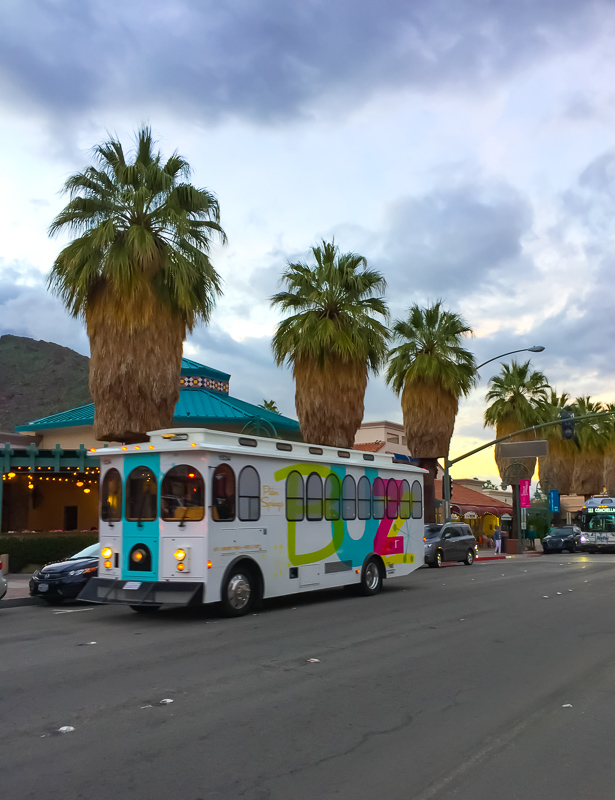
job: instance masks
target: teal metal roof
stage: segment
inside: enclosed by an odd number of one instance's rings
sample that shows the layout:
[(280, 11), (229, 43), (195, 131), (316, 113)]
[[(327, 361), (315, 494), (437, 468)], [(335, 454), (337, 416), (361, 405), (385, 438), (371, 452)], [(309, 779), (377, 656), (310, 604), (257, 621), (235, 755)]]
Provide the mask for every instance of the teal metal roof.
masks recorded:
[(228, 382), (230, 379), (230, 374), (219, 371), (186, 358), (182, 358), (181, 367), (181, 375), (185, 375), (191, 377), (206, 377), (214, 380)]
[[(175, 409), (173, 425), (195, 424), (205, 426), (215, 424), (247, 424), (257, 418), (273, 425), (278, 433), (299, 435), (300, 431), (299, 423), (295, 420), (275, 413), (222, 393), (203, 388), (180, 390), (180, 397)], [(36, 420), (26, 425), (17, 427), (15, 431), (34, 432), (41, 430), (88, 425), (94, 425), (94, 404), (89, 404), (84, 406)]]

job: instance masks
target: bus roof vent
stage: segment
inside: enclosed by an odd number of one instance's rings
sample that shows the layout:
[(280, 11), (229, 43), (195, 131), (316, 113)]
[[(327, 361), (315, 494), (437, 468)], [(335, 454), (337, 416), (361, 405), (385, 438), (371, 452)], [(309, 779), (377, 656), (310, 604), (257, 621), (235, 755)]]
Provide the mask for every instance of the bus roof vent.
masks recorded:
[(323, 449), (318, 447), (309, 447), (309, 453), (311, 454), (318, 455), (322, 455), (323, 453)]
[(276, 448), (281, 451), (292, 451), (292, 445), (287, 443), (281, 442), (277, 442), (276, 444)]
[(350, 453), (347, 451), (338, 450), (337, 453), (338, 457), (343, 458), (350, 458)]
[(257, 447), (258, 442), (254, 439), (245, 437), (240, 437), (238, 441), (240, 445), (244, 446), (253, 447)]
[(369, 453), (364, 453), (363, 455), (363, 459), (367, 461), (374, 461), (375, 459), (374, 455)]

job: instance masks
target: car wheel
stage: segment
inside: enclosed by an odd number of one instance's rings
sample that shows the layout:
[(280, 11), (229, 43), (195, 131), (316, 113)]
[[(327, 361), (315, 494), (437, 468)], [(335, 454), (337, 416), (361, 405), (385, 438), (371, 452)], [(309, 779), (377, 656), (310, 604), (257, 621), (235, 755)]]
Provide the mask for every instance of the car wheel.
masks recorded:
[(138, 613), (145, 614), (154, 614), (159, 611), (161, 605), (131, 605), (130, 608), (134, 611)]
[(436, 561), (428, 561), (430, 562), (426, 562), (427, 566), (431, 568), (434, 568), (438, 565), (434, 562)]
[(442, 563), (442, 551), (438, 550), (435, 555), (434, 562), (434, 567), (439, 568), (441, 567)]
[(463, 563), (467, 565), (472, 565), (474, 561), (474, 554), (473, 552), (470, 548), (467, 552), (466, 556)]
[(364, 596), (371, 596), (376, 594), (381, 590), (383, 581), (380, 567), (376, 559), (371, 558), (364, 566), (359, 587), (360, 593)]
[(64, 603), (64, 598), (60, 597), (45, 597), (41, 598), (49, 605), (52, 606), (56, 606), (60, 605)]
[(256, 582), (251, 571), (241, 564), (236, 570), (232, 570), (224, 583), (221, 593), (221, 597), (224, 614), (229, 617), (237, 617), (247, 614), (251, 609), (254, 603), (256, 595)]

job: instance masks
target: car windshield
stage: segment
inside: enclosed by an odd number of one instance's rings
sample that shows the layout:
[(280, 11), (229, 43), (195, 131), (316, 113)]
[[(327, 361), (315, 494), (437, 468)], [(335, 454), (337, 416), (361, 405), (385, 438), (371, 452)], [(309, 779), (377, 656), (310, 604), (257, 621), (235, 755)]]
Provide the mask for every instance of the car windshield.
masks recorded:
[(89, 546), (80, 551), (71, 557), (69, 560), (74, 560), (83, 558), (94, 557), (98, 557), (100, 554), (100, 546), (99, 542)]
[(572, 528), (559, 528), (551, 531), (551, 535), (561, 537), (570, 535), (574, 532)]
[(425, 538), (429, 539), (438, 538), (440, 534), (441, 529), (441, 525), (437, 525), (429, 526), (430, 525), (424, 527), (424, 534)]

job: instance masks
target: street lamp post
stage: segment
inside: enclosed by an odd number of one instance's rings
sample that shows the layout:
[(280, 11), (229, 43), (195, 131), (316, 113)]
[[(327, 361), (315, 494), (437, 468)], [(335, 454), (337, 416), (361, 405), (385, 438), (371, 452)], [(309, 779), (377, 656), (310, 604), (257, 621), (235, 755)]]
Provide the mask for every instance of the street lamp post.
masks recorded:
[[(447, 456), (445, 459), (445, 470), (446, 478), (443, 485), (444, 518), (447, 523), (450, 519), (450, 506), (451, 502), (450, 491), (450, 485), (448, 479), (448, 470), (449, 462)], [(476, 372), (477, 371), (487, 364), (513, 354), (524, 352), (530, 352), (534, 353), (543, 352), (546, 348), (543, 346), (533, 346), (528, 348), (523, 348), (498, 355), (482, 363), (476, 367)]]
[(531, 352), (536, 353), (541, 352), (545, 350), (545, 346), (533, 346), (528, 348), (524, 348), (502, 354), (487, 360), (476, 367), (476, 370), (478, 370), (487, 364), (500, 359), (506, 356), (522, 352)]

